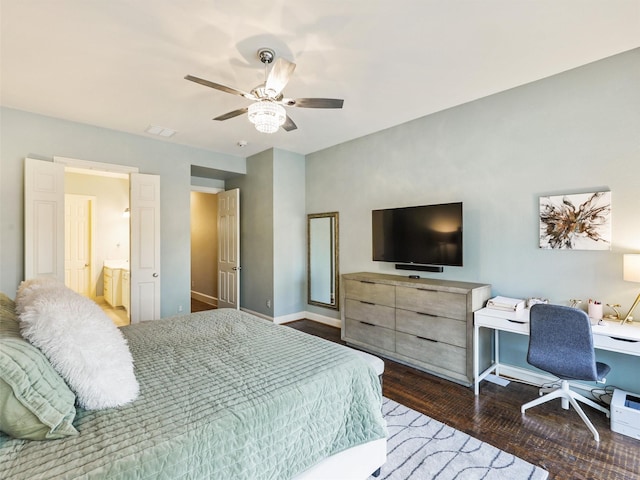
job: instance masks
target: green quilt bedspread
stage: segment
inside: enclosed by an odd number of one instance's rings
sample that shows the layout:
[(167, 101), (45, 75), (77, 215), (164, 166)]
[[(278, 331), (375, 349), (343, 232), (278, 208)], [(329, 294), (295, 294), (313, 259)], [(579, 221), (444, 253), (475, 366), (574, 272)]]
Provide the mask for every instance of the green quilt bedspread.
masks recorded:
[(79, 408), (73, 425), (81, 432), (78, 436), (40, 442), (15, 440), (0, 434), (0, 478), (23, 479), (49, 478), (168, 479), (194, 478), (229, 479), (286, 479), (300, 473), (324, 458), (353, 446), (384, 437), (386, 432), (381, 412), (381, 390), (375, 372), (348, 348), (233, 310), (218, 310), (141, 323), (121, 329), (129, 343), (141, 392), (139, 399), (122, 408), (88, 412)]

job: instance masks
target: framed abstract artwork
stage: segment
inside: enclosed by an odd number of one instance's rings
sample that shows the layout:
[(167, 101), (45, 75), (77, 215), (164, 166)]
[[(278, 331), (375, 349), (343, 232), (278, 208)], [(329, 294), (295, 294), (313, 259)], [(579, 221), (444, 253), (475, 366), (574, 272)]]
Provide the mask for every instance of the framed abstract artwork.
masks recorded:
[(573, 194), (539, 197), (539, 246), (543, 249), (607, 250), (611, 250), (611, 191)]

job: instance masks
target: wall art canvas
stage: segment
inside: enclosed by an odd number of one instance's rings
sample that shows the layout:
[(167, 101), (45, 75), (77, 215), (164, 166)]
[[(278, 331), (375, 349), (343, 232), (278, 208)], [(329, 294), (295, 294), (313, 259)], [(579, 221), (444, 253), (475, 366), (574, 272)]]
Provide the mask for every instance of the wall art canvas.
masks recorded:
[(539, 198), (540, 214), (540, 248), (547, 249), (604, 250), (611, 250), (611, 191), (579, 194), (572, 194), (553, 196), (544, 196)]

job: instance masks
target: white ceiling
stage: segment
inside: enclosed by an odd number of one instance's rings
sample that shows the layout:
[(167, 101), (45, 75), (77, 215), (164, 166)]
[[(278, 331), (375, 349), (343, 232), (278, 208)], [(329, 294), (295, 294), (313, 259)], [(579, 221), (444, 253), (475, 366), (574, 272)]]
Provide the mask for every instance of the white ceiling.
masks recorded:
[[(170, 141), (243, 157), (273, 147), (306, 154), (441, 110), (583, 65), (640, 46), (640, 0), (174, 0), (0, 0), (1, 30), (0, 100), (1, 105), (141, 135), (148, 125), (158, 125), (179, 131)], [(298, 130), (267, 135), (257, 133), (244, 115), (219, 123), (211, 118), (249, 104), (248, 100), (183, 80), (186, 73), (248, 91), (263, 81), (265, 72), (255, 53), (259, 47), (269, 47), (298, 66), (284, 92), (287, 97), (317, 97), (344, 98), (343, 110), (289, 108), (288, 113), (298, 126)], [(242, 149), (235, 144), (242, 139), (249, 143)]]

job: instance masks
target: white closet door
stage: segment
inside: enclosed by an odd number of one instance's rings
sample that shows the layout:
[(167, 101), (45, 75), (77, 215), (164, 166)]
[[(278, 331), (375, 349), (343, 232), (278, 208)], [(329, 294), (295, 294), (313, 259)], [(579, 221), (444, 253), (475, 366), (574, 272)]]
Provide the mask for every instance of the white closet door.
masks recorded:
[(240, 245), (239, 226), (240, 222), (239, 201), (239, 188), (218, 193), (218, 244), (219, 248), (218, 265), (219, 278), (218, 285), (218, 308), (239, 308), (240, 264)]
[(160, 239), (160, 177), (156, 175), (134, 173), (130, 175), (131, 231), (130, 281), (131, 293), (131, 323), (137, 323), (141, 321), (159, 319), (161, 314)]
[(40, 276), (52, 276), (64, 282), (64, 241), (65, 237), (64, 226), (64, 165), (47, 161), (25, 158), (25, 267), (24, 278), (28, 279)]

